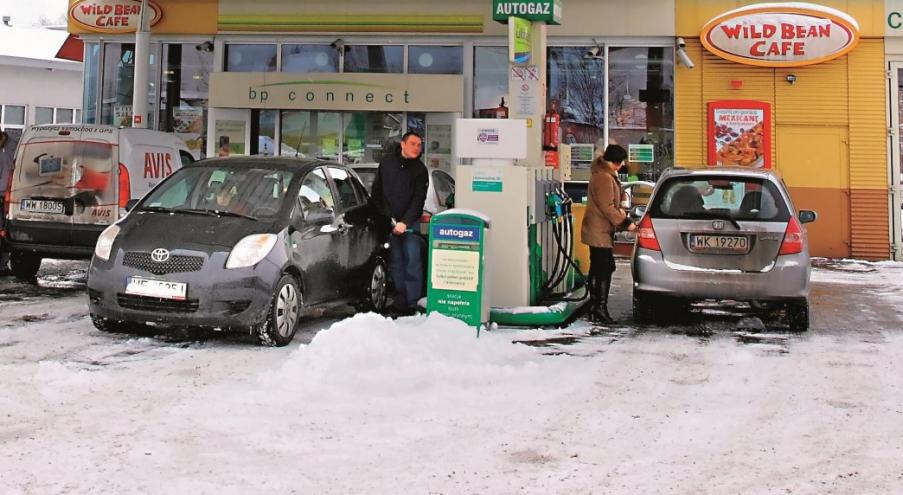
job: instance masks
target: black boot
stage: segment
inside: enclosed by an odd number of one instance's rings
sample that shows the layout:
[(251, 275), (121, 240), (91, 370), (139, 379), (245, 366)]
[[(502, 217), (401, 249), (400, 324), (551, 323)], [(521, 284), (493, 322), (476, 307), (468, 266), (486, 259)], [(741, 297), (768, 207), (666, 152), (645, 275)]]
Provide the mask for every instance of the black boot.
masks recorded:
[(597, 295), (595, 299), (598, 301), (598, 306), (596, 312), (596, 322), (606, 324), (613, 324), (615, 322), (610, 315), (607, 307), (611, 281), (607, 278), (603, 280), (598, 280), (596, 287)]
[(586, 290), (589, 296), (590, 300), (586, 314), (587, 318), (591, 322), (595, 322), (595, 316), (598, 311), (599, 303), (598, 296), (598, 292), (596, 289), (597, 276), (589, 275), (586, 284)]

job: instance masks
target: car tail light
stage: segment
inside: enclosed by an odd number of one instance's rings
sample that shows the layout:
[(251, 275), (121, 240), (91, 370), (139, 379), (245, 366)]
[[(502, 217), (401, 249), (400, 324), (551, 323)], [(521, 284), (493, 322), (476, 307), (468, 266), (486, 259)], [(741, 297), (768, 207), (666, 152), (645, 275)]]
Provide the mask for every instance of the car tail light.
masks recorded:
[(798, 254), (802, 252), (803, 248), (803, 235), (801, 227), (796, 218), (791, 218), (787, 225), (784, 237), (778, 255)]
[(660, 246), (655, 234), (650, 216), (646, 213), (643, 217), (637, 227), (636, 235), (638, 246), (642, 248), (657, 251), (661, 251)]
[(2, 184), (5, 188), (3, 198), (3, 210), (4, 211), (0, 212), (4, 217), (8, 217), (10, 206), (11, 196), (12, 180), (15, 167), (12, 167), (9, 172), (6, 184)]
[(120, 163), (119, 166), (119, 207), (124, 209), (131, 197), (130, 188), (130, 179), (128, 170), (124, 164)]

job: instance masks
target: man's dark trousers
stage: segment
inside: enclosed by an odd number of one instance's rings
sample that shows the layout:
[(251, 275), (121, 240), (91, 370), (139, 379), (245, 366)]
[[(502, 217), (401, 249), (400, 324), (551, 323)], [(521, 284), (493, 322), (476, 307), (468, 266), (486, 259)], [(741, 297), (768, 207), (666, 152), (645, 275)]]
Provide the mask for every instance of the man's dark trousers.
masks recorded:
[[(396, 293), (394, 305), (401, 309), (415, 309), (421, 296), (423, 280), (421, 252), (421, 241), (415, 233), (407, 232), (401, 235), (390, 234), (390, 269), (392, 278), (395, 285)], [(416, 232), (419, 227), (416, 223), (408, 228)]]

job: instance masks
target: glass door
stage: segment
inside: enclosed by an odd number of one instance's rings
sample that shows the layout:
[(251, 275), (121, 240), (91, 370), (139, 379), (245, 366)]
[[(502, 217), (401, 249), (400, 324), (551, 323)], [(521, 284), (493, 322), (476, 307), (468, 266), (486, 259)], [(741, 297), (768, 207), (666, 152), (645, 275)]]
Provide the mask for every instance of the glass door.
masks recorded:
[(903, 156), (903, 141), (901, 137), (903, 129), (900, 118), (903, 111), (903, 62), (889, 62), (889, 69), (890, 79), (889, 83), (890, 121), (889, 144), (891, 161), (890, 166), (890, 182), (891, 186), (890, 207), (891, 238), (893, 249), (894, 260), (903, 260), (903, 225), (901, 225), (901, 201), (903, 194), (903, 188), (901, 188), (903, 169), (901, 169), (901, 156)]

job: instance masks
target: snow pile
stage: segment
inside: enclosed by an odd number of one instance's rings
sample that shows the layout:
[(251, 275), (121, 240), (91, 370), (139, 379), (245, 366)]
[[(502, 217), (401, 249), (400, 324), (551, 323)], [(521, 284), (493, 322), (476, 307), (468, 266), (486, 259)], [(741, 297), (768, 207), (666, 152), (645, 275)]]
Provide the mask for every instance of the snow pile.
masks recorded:
[(484, 332), (477, 338), (475, 329), (457, 320), (435, 313), (425, 316), (393, 320), (371, 313), (358, 315), (334, 324), (327, 330), (319, 332), (309, 345), (299, 348), (278, 371), (263, 375), (260, 380), (265, 386), (289, 389), (298, 394), (314, 395), (327, 394), (346, 394), (351, 397), (390, 397), (424, 393), (438, 395), (484, 388), (504, 383), (508, 387), (520, 385), (542, 387), (552, 384), (551, 380), (568, 366), (563, 359), (540, 355), (535, 348), (512, 344), (510, 335)]

